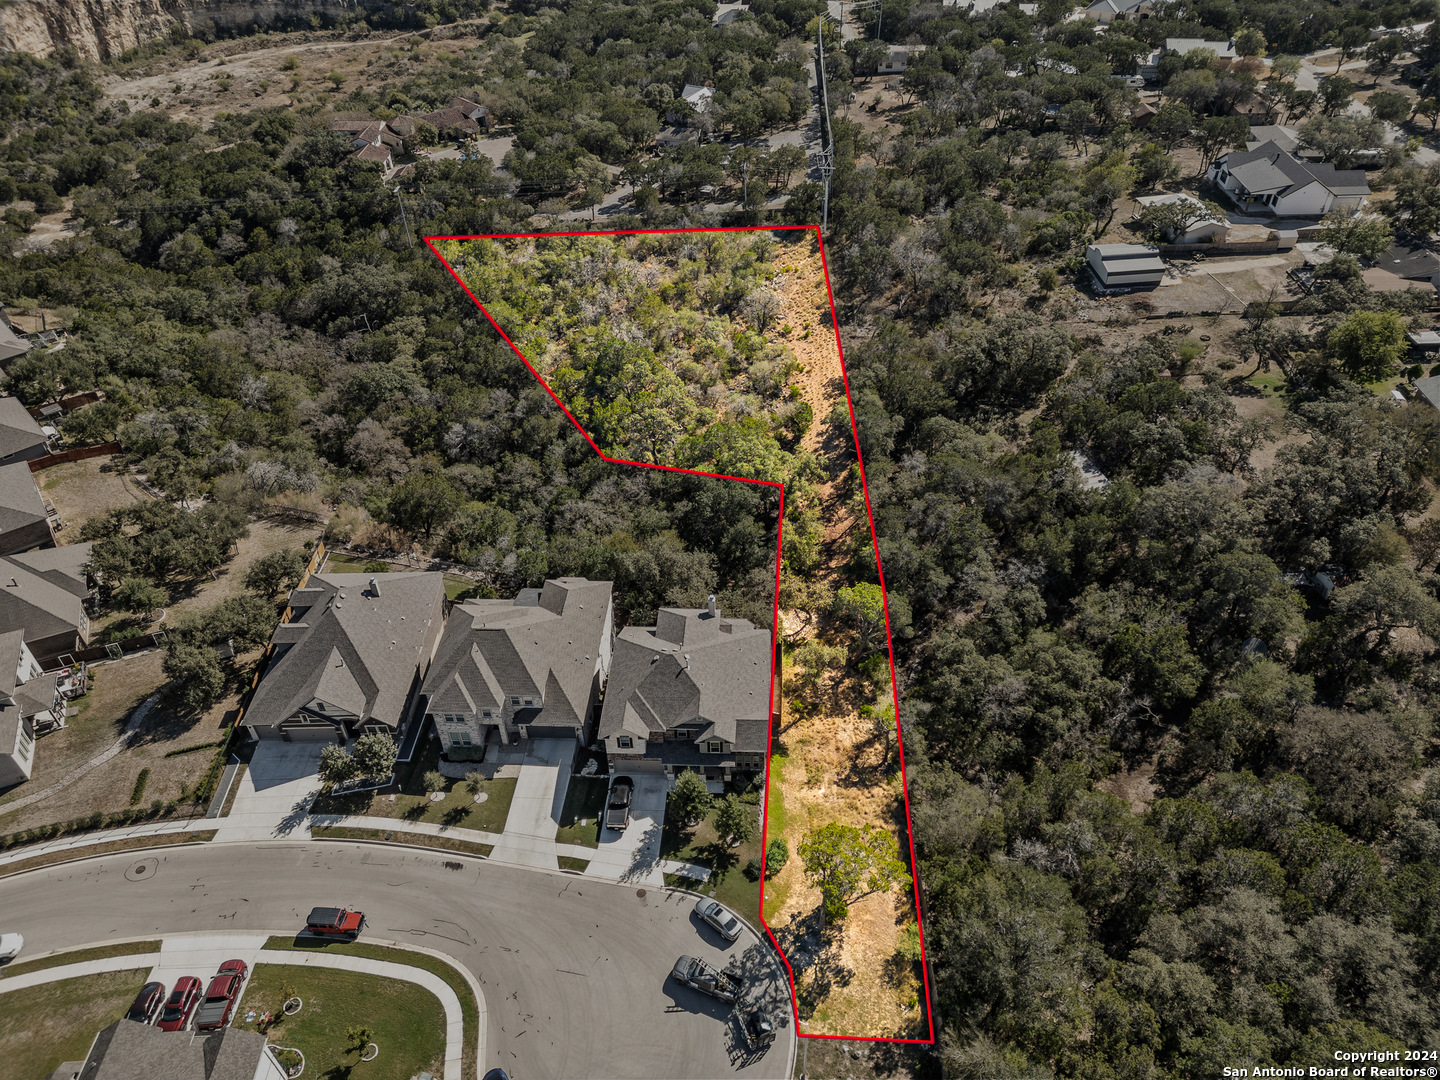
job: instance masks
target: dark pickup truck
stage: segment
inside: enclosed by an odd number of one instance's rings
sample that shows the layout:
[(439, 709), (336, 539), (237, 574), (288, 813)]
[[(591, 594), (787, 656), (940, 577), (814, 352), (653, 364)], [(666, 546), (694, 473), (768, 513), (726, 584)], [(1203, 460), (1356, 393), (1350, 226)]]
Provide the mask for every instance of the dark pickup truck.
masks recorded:
[(606, 828), (623, 832), (628, 824), (633, 794), (633, 782), (628, 776), (618, 776), (613, 781), (610, 789), (605, 819)]
[(737, 1001), (743, 988), (739, 978), (726, 971), (719, 971), (702, 960), (683, 954), (676, 962), (672, 974), (677, 981), (701, 992), (731, 1004)]
[(366, 924), (363, 913), (342, 908), (318, 908), (313, 909), (307, 918), (306, 929), (310, 934), (327, 937), (341, 938), (352, 941), (356, 939)]
[(223, 964), (210, 984), (196, 1014), (195, 1025), (197, 1031), (215, 1030), (223, 1027), (229, 1022), (247, 975), (247, 967), (243, 961), (231, 960)]

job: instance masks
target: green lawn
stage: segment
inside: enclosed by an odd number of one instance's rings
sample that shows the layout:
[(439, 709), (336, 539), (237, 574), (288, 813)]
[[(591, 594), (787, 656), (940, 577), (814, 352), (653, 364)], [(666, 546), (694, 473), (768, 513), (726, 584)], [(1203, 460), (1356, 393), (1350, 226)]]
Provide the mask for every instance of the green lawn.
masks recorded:
[[(272, 1043), (300, 1050), (306, 1058), (306, 1076), (346, 1078), (353, 1076), (367, 1080), (408, 1080), (422, 1070), (440, 1074), (445, 1056), (445, 1028), (443, 1007), (433, 993), (413, 983), (355, 972), (284, 965), (258, 964), (242, 1000), (242, 1012), (232, 1026), (254, 1031), (263, 1013), (279, 1014), (282, 986), (288, 986), (304, 1001), (301, 1011), (274, 1024), (267, 1032)], [(368, 1026), (380, 1055), (372, 1062), (359, 1063), (359, 1053), (349, 1049), (347, 1031), (351, 1026)]]
[(1286, 379), (1283, 375), (1269, 374), (1255, 374), (1244, 379), (1243, 382), (1258, 389), (1267, 395), (1281, 393), (1286, 389), (1288, 384)]
[(588, 867), (590, 861), (562, 855), (557, 857), (558, 865), (561, 870), (568, 870), (583, 873)]
[(313, 826), (311, 835), (316, 838), (331, 839), (369, 840), (424, 847), (486, 857), (491, 855), (494, 845), (472, 842), (450, 836), (433, 836), (427, 833), (338, 826)]
[(556, 838), (557, 843), (581, 845), (592, 848), (598, 847), (599, 832), (609, 784), (608, 778), (572, 776), (569, 781)]
[(75, 963), (114, 957), (158, 952), (162, 943), (158, 940), (146, 940), (73, 950), (31, 960), (18, 960), (0, 969), (0, 979)]
[(456, 993), (461, 1003), (464, 1030), (462, 1076), (474, 1076), (477, 1072), (475, 1049), (478, 1037), (479, 1009), (470, 985), (457, 968), (437, 957), (403, 949), (366, 943), (320, 942), (281, 936), (268, 938), (264, 948), (271, 950), (295, 951), (299, 949), (322, 949), (326, 952), (353, 955), (402, 964), (426, 970), (442, 978)]
[(149, 974), (148, 967), (57, 981), (0, 995), (0, 1061), (4, 1061), (4, 1076), (37, 1080), (46, 1076), (64, 1062), (84, 1059), (97, 1032), (123, 1016)]
[(444, 800), (432, 801), (423, 789), (424, 774), (438, 767), (440, 749), (437, 740), (427, 740), (413, 762), (397, 766), (396, 775), (400, 790), (392, 802), (389, 794), (365, 793), (335, 797), (321, 795), (312, 806), (313, 813), (342, 813), (406, 819), (497, 833), (502, 832), (514, 794), (515, 778), (505, 778), (486, 781), (482, 790), (487, 797), (483, 803), (475, 803), (463, 779), (447, 779)]
[(743, 870), (750, 858), (758, 858), (761, 849), (758, 825), (759, 807), (755, 806), (758, 830), (752, 840), (732, 849), (719, 846), (709, 815), (694, 830), (682, 831), (673, 825), (668, 812), (662, 837), (661, 853), (664, 858), (680, 860), (706, 866), (711, 872), (710, 881), (704, 884), (674, 881), (667, 875), (667, 884), (679, 884), (705, 895), (713, 896), (751, 924), (758, 930), (762, 929), (759, 918), (760, 882), (749, 880)]

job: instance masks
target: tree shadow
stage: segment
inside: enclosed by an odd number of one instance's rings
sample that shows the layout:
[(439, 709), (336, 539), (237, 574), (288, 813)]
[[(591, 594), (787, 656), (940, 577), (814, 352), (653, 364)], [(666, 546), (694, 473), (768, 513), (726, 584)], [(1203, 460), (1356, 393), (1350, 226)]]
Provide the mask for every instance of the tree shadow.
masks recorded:
[(459, 805), (448, 809), (442, 817), (442, 821), (444, 825), (453, 827), (462, 825), (470, 812), (470, 807), (463, 805)]

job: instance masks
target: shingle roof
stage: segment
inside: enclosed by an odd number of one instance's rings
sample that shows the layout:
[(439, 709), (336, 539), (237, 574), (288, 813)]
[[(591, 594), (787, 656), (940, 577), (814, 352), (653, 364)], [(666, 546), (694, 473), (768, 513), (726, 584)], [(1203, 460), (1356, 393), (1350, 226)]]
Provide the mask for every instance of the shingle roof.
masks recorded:
[(383, 145), (373, 145), (369, 143), (355, 152), (354, 157), (361, 160), (381, 162), (389, 160), (392, 155), (390, 148)]
[(88, 569), (93, 549), (93, 541), (76, 544), (39, 549), (0, 558), (0, 575), (6, 570), (8, 563), (34, 574), (77, 597), (84, 598), (90, 594)]
[(18, 399), (12, 396), (0, 397), (0, 460), (23, 452), (37, 445), (45, 445), (46, 439), (39, 425)]
[(47, 519), (45, 505), (28, 464), (22, 461), (0, 467), (0, 534), (8, 533)]
[(81, 597), (41, 575), (33, 572), (14, 557), (0, 559), (0, 633), (16, 629), (25, 629), (27, 640), (36, 641), (69, 631), (76, 632), (85, 621)]
[(435, 659), (422, 687), (431, 713), (479, 713), (481, 709), (501, 709), (504, 695), (542, 697), (546, 705), (530, 723), (543, 726), (582, 725), (588, 708), (597, 663), (608, 629), (612, 583), (578, 578), (548, 579), (541, 590), (526, 590), (513, 599), (481, 599), (467, 601), (453, 608)]
[(87, 1080), (253, 1080), (267, 1041), (264, 1035), (229, 1027), (208, 1036), (163, 1032), (157, 1027), (123, 1019), (102, 1030), (96, 1038), (81, 1074)]
[(4, 318), (0, 318), (0, 364), (25, 354), (30, 349), (31, 343), (27, 340), (18, 336)]
[[(292, 622), (278, 626), (272, 639), (278, 647), (248, 709), (246, 722), (259, 727), (273, 727), (317, 699), (346, 710), (363, 720), (373, 719), (397, 728), (403, 718), (414, 676), (430, 660), (430, 645), (443, 615), (444, 587), (442, 573), (313, 574), (305, 588), (293, 591), (290, 598)], [(373, 580), (379, 587), (379, 596), (373, 595), (367, 584)]]
[(1283, 193), (1291, 187), (1298, 189), (1317, 182), (1336, 195), (1369, 195), (1370, 191), (1363, 172), (1357, 170), (1341, 171), (1326, 163), (1305, 162), (1296, 158), (1273, 141), (1268, 141), (1250, 150), (1227, 154), (1218, 161), (1252, 193), (1267, 192)]
[(1399, 243), (1394, 243), (1377, 259), (1377, 265), (1403, 278), (1428, 280), (1440, 273), (1440, 256), (1427, 248)]
[(740, 736), (753, 743), (753, 729), (737, 726), (750, 720), (768, 726), (771, 634), (745, 620), (711, 616), (706, 610), (661, 608), (655, 627), (628, 627), (618, 636), (598, 732), (600, 739), (623, 730), (644, 739), (650, 732), (669, 729), (694, 721), (704, 722), (716, 735), (740, 746)]
[(1415, 380), (1414, 386), (1418, 393), (1429, 403), (1436, 408), (1440, 410), (1440, 376), (1432, 376)]
[(24, 630), (19, 628), (0, 633), (0, 698), (12, 698), (16, 690), (18, 671), (21, 658), (21, 651), (24, 640)]

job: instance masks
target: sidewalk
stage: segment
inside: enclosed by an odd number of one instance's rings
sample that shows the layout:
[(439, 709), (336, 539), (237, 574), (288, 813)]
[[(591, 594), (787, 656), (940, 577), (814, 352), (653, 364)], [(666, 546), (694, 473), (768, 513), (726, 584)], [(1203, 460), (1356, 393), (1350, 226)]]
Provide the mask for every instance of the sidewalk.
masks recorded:
[[(161, 952), (124, 955), (47, 968), (0, 979), (0, 994), (73, 978), (109, 972), (150, 968), (147, 980), (170, 983), (182, 975), (198, 975), (205, 981), (224, 959), (241, 958), (251, 965), (266, 964), (319, 967), (356, 972), (414, 983), (433, 993), (440, 1002), (445, 1015), (446, 1033), (444, 1080), (462, 1080), (463, 1012), (458, 996), (448, 983), (429, 971), (397, 963), (355, 956), (262, 949), (265, 936), (215, 935), (178, 935), (162, 939)], [(486, 1002), (472, 975), (440, 954), (405, 946), (394, 946), (443, 957), (466, 976), (479, 1008), (477, 1062), (485, 1061)], [(236, 1007), (236, 1016), (243, 1015), (243, 997)]]
[[(0, 866), (57, 851), (67, 851), (135, 837), (150, 836), (189, 831), (200, 831), (214, 829), (219, 822), (200, 818), (186, 820), (154, 822), (95, 832), (79, 834), (42, 843), (23, 846), (0, 855)], [(83, 857), (82, 851), (76, 857)]]
[(256, 747), (249, 767), (239, 781), (230, 815), (215, 820), (218, 828), (217, 842), (241, 840), (309, 839), (308, 808), (321, 787), (317, 774), (320, 744), (290, 743), (263, 739)]

